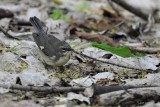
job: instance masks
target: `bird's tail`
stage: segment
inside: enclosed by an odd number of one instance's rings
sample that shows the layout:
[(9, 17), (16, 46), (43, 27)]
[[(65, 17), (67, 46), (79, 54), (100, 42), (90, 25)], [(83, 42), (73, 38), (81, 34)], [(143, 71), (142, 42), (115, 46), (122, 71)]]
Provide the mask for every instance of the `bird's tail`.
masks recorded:
[(35, 29), (38, 35), (41, 36), (45, 36), (46, 34), (46, 32), (45, 32), (41, 23), (39, 19), (35, 16), (34, 17), (30, 17), (30, 22)]

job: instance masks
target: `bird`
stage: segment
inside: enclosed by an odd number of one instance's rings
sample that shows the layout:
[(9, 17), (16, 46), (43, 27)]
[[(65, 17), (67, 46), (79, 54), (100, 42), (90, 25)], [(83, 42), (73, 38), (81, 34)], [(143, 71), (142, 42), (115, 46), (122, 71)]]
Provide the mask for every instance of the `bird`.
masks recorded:
[(30, 21), (31, 24), (34, 28), (36, 32), (33, 33), (33, 36), (34, 40), (38, 47), (40, 51), (39, 50), (40, 59), (42, 62), (48, 64), (46, 65), (55, 66), (62, 66), (68, 62), (70, 58), (71, 54), (72, 47), (71, 49), (71, 47), (67, 42), (63, 41), (60, 40), (53, 35), (54, 34), (46, 33), (48, 32), (44, 30), (44, 27), (41, 22), (40, 19), (35, 16), (34, 17), (30, 17), (29, 21)]

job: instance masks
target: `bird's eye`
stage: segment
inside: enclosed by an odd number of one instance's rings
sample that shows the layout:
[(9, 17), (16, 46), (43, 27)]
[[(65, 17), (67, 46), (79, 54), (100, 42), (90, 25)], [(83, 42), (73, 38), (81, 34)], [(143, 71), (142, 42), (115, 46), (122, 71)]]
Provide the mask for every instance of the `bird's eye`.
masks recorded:
[(66, 51), (66, 48), (62, 47), (61, 46), (62, 51)]
[(61, 47), (61, 50), (64, 51), (71, 51), (73, 49), (66, 47)]

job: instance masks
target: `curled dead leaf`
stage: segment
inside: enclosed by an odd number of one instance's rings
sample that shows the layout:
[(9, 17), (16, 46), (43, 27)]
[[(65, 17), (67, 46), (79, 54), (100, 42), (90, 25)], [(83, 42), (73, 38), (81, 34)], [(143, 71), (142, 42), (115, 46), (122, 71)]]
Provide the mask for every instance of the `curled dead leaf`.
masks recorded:
[(113, 40), (112, 38), (98, 34), (94, 34), (94, 35), (86, 33), (80, 32), (76, 32), (76, 35), (80, 38), (81, 38), (92, 41), (93, 42), (102, 43), (106, 43), (111, 46), (116, 47), (117, 45)]

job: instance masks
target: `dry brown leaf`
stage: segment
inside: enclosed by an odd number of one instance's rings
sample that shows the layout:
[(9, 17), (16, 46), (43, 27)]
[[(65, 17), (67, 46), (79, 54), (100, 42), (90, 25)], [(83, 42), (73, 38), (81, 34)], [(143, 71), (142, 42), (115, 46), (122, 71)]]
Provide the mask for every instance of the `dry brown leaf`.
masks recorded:
[(119, 17), (116, 13), (116, 12), (110, 9), (103, 7), (101, 7), (102, 12), (103, 16), (105, 16), (111, 18), (119, 18)]
[(109, 25), (108, 26), (108, 21), (106, 20), (101, 20), (98, 22), (97, 22), (94, 20), (87, 20), (86, 22), (85, 20), (84, 26), (88, 27), (87, 28), (99, 30), (104, 30), (108, 29)]
[(94, 35), (86, 33), (80, 32), (76, 32), (76, 35), (80, 38), (81, 38), (92, 41), (93, 42), (102, 43), (106, 43), (111, 46), (116, 47), (117, 45), (113, 40), (112, 38), (98, 34), (94, 34)]

